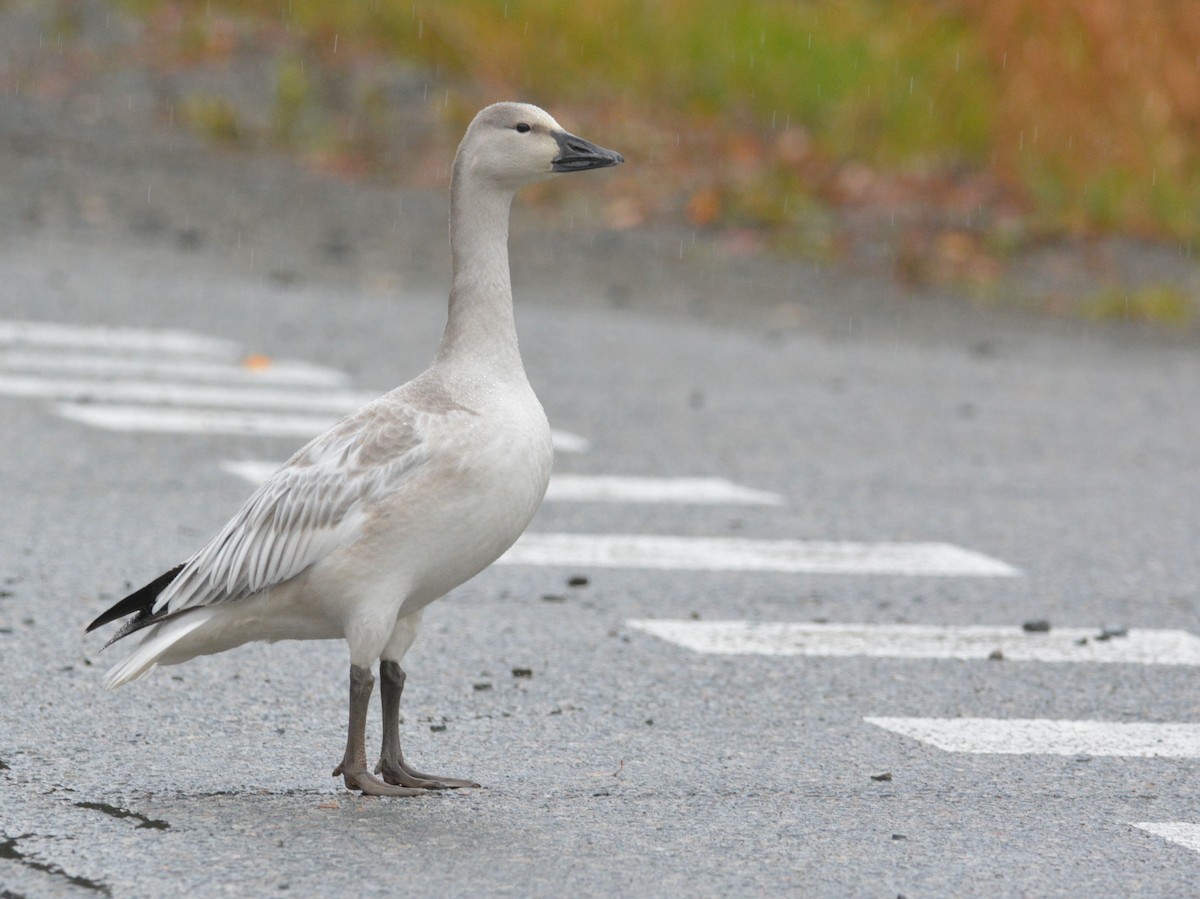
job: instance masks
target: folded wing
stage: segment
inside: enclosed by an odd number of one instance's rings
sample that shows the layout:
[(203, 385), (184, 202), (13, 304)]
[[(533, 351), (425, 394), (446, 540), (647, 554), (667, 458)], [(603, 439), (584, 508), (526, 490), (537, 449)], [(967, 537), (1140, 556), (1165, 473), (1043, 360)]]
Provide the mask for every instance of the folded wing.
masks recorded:
[(252, 494), (235, 516), (192, 558), (119, 602), (96, 619), (88, 629), (136, 612), (113, 640), (188, 609), (238, 601), (292, 579), (328, 555), (359, 540), (370, 505), (396, 489), (419, 469), (426, 458), (416, 415), (371, 405), (306, 445)]

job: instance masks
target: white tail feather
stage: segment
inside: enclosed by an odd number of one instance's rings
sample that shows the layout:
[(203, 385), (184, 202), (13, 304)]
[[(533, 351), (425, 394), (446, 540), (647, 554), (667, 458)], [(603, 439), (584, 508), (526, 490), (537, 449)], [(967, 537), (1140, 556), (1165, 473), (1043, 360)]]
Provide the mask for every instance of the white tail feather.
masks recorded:
[(139, 645), (122, 661), (109, 670), (105, 676), (105, 684), (110, 690), (148, 675), (157, 665), (162, 655), (176, 643), (209, 620), (213, 613), (211, 609), (194, 609), (160, 624), (151, 627)]

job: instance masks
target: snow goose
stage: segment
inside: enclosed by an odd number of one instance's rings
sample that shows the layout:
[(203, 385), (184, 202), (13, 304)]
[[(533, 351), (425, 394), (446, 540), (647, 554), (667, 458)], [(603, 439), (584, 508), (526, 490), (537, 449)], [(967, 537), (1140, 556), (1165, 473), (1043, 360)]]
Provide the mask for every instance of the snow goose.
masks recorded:
[[(525, 375), (514, 323), (507, 243), (510, 202), (517, 188), (559, 174), (622, 164), (623, 156), (568, 133), (546, 111), (525, 103), (497, 103), (482, 110), (471, 123), (455, 155), (451, 181), (450, 226), (453, 272), (447, 325), (432, 365), (418, 377), (359, 409), (307, 444), (254, 493), (231, 520), (197, 554), (121, 600), (90, 623), (87, 631), (131, 615), (109, 643), (140, 631), (141, 642), (105, 676), (108, 687), (118, 687), (155, 669), (257, 640), (346, 639), (350, 658), (349, 722), (345, 753), (336, 770), (348, 788), (372, 795), (409, 796), (431, 789), (477, 786), (466, 780), (422, 774), (409, 766), (401, 753), (398, 710), (405, 677), (399, 663), (416, 638), (423, 607), (492, 564), (521, 535), (541, 503), (551, 471), (552, 449), (548, 420)], [(364, 728), (379, 659), (384, 737), (375, 776), (367, 769)]]

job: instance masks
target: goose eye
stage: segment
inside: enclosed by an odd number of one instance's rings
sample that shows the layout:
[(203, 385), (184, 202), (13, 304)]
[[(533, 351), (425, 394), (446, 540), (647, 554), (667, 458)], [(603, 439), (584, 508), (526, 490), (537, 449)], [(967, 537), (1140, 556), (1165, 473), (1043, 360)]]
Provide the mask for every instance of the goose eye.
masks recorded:
[(515, 130), (519, 133), (528, 133), (531, 129), (529, 124), (521, 122), (515, 126)]

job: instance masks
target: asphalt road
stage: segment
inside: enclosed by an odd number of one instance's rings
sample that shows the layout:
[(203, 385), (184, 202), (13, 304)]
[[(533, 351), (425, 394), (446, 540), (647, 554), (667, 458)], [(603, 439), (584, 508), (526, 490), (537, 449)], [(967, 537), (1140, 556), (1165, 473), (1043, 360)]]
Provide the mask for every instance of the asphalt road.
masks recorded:
[[(1193, 350), (1113, 333), (1050, 334), (986, 319), (957, 339), (930, 341), (717, 328), (702, 320), (562, 302), (547, 289), (520, 303), (519, 322), (528, 369), (554, 424), (590, 440), (589, 452), (559, 455), (561, 473), (721, 478), (784, 496), (782, 506), (547, 502), (531, 531), (776, 539), (946, 541), (1016, 566), (1018, 577), (947, 577), (538, 566), (497, 566), (431, 608), (410, 661), (404, 725), (410, 754), (422, 767), (481, 780), (485, 789), (400, 802), (356, 798), (329, 777), (344, 740), (344, 648), (331, 643), (252, 647), (167, 670), (112, 694), (99, 681), (112, 657), (80, 628), (118, 594), (188, 554), (236, 508), (250, 486), (220, 469), (224, 459), (282, 459), (299, 439), (104, 431), (61, 417), (50, 399), (3, 397), (0, 541), (0, 830), (0, 880), (9, 895), (364, 895), (1187, 895), (1196, 885), (1197, 855), (1130, 825), (1197, 821), (1198, 759), (953, 753), (865, 722), (868, 716), (1200, 722), (1193, 667), (1178, 665), (701, 654), (631, 628), (630, 619), (1014, 625), (1045, 618), (1054, 626), (1198, 629), (1200, 360)], [(359, 388), (386, 388), (426, 363), (444, 314), (438, 295), (281, 286), (169, 248), (89, 246), (43, 235), (0, 248), (6, 318), (188, 330), (237, 341), (239, 349), (346, 370)]]
[[(102, 670), (119, 656), (81, 628), (111, 601), (197, 549), (250, 491), (224, 463), (282, 460), (303, 437), (109, 430), (78, 419), (111, 411), (111, 397), (78, 404), (38, 393), (82, 357), (169, 366), (182, 358), (157, 343), (138, 351), (29, 343), (1, 336), (10, 320), (184, 331), (234, 342), (234, 358), (256, 354), (344, 371), (353, 390), (387, 389), (424, 368), (444, 318), (444, 210), (427, 195), (405, 196), (403, 219), (386, 190), (344, 187), (267, 162), (211, 157), (171, 136), (135, 143), (119, 130), (37, 129), (37, 110), (7, 97), (1, 118), (0, 330), (0, 887), (4, 896), (304, 895), (1177, 896), (1196, 892), (1197, 853), (1133, 825), (1199, 823), (1196, 734), (1161, 739), (1162, 753), (1113, 749), (1116, 731), (1066, 753), (1011, 749), (1024, 721), (1200, 724), (1194, 656), (1115, 663), (1083, 657), (1132, 645), (1136, 628), (1200, 632), (1200, 358), (1193, 343), (1124, 330), (984, 313), (807, 265), (723, 260), (675, 233), (604, 237), (582, 228), (547, 236), (529, 210), (518, 210), (513, 242), (522, 345), (528, 370), (555, 427), (587, 438), (589, 450), (558, 455), (562, 475), (720, 479), (780, 496), (779, 504), (547, 501), (531, 532), (640, 536), (688, 538), (738, 538), (778, 551), (782, 541), (948, 543), (1012, 566), (1015, 576), (785, 571), (764, 563), (663, 568), (578, 563), (496, 566), (433, 607), (406, 667), (405, 746), (417, 766), (481, 781), (485, 789), (396, 801), (357, 798), (328, 776), (344, 745), (346, 652), (335, 643), (250, 647), (164, 671), (112, 694), (101, 687)], [(646, 632), (643, 620), (840, 624), (1016, 627), (1038, 619), (1095, 635), (1066, 661), (1021, 660), (1016, 647), (995, 658), (902, 657), (896, 632), (867, 628), (877, 650), (830, 655), (703, 652)], [(1000, 751), (958, 751), (912, 735), (912, 721), (998, 720)], [(168, 400), (141, 406), (160, 416), (189, 407)], [(137, 378), (159, 388), (179, 377)]]

